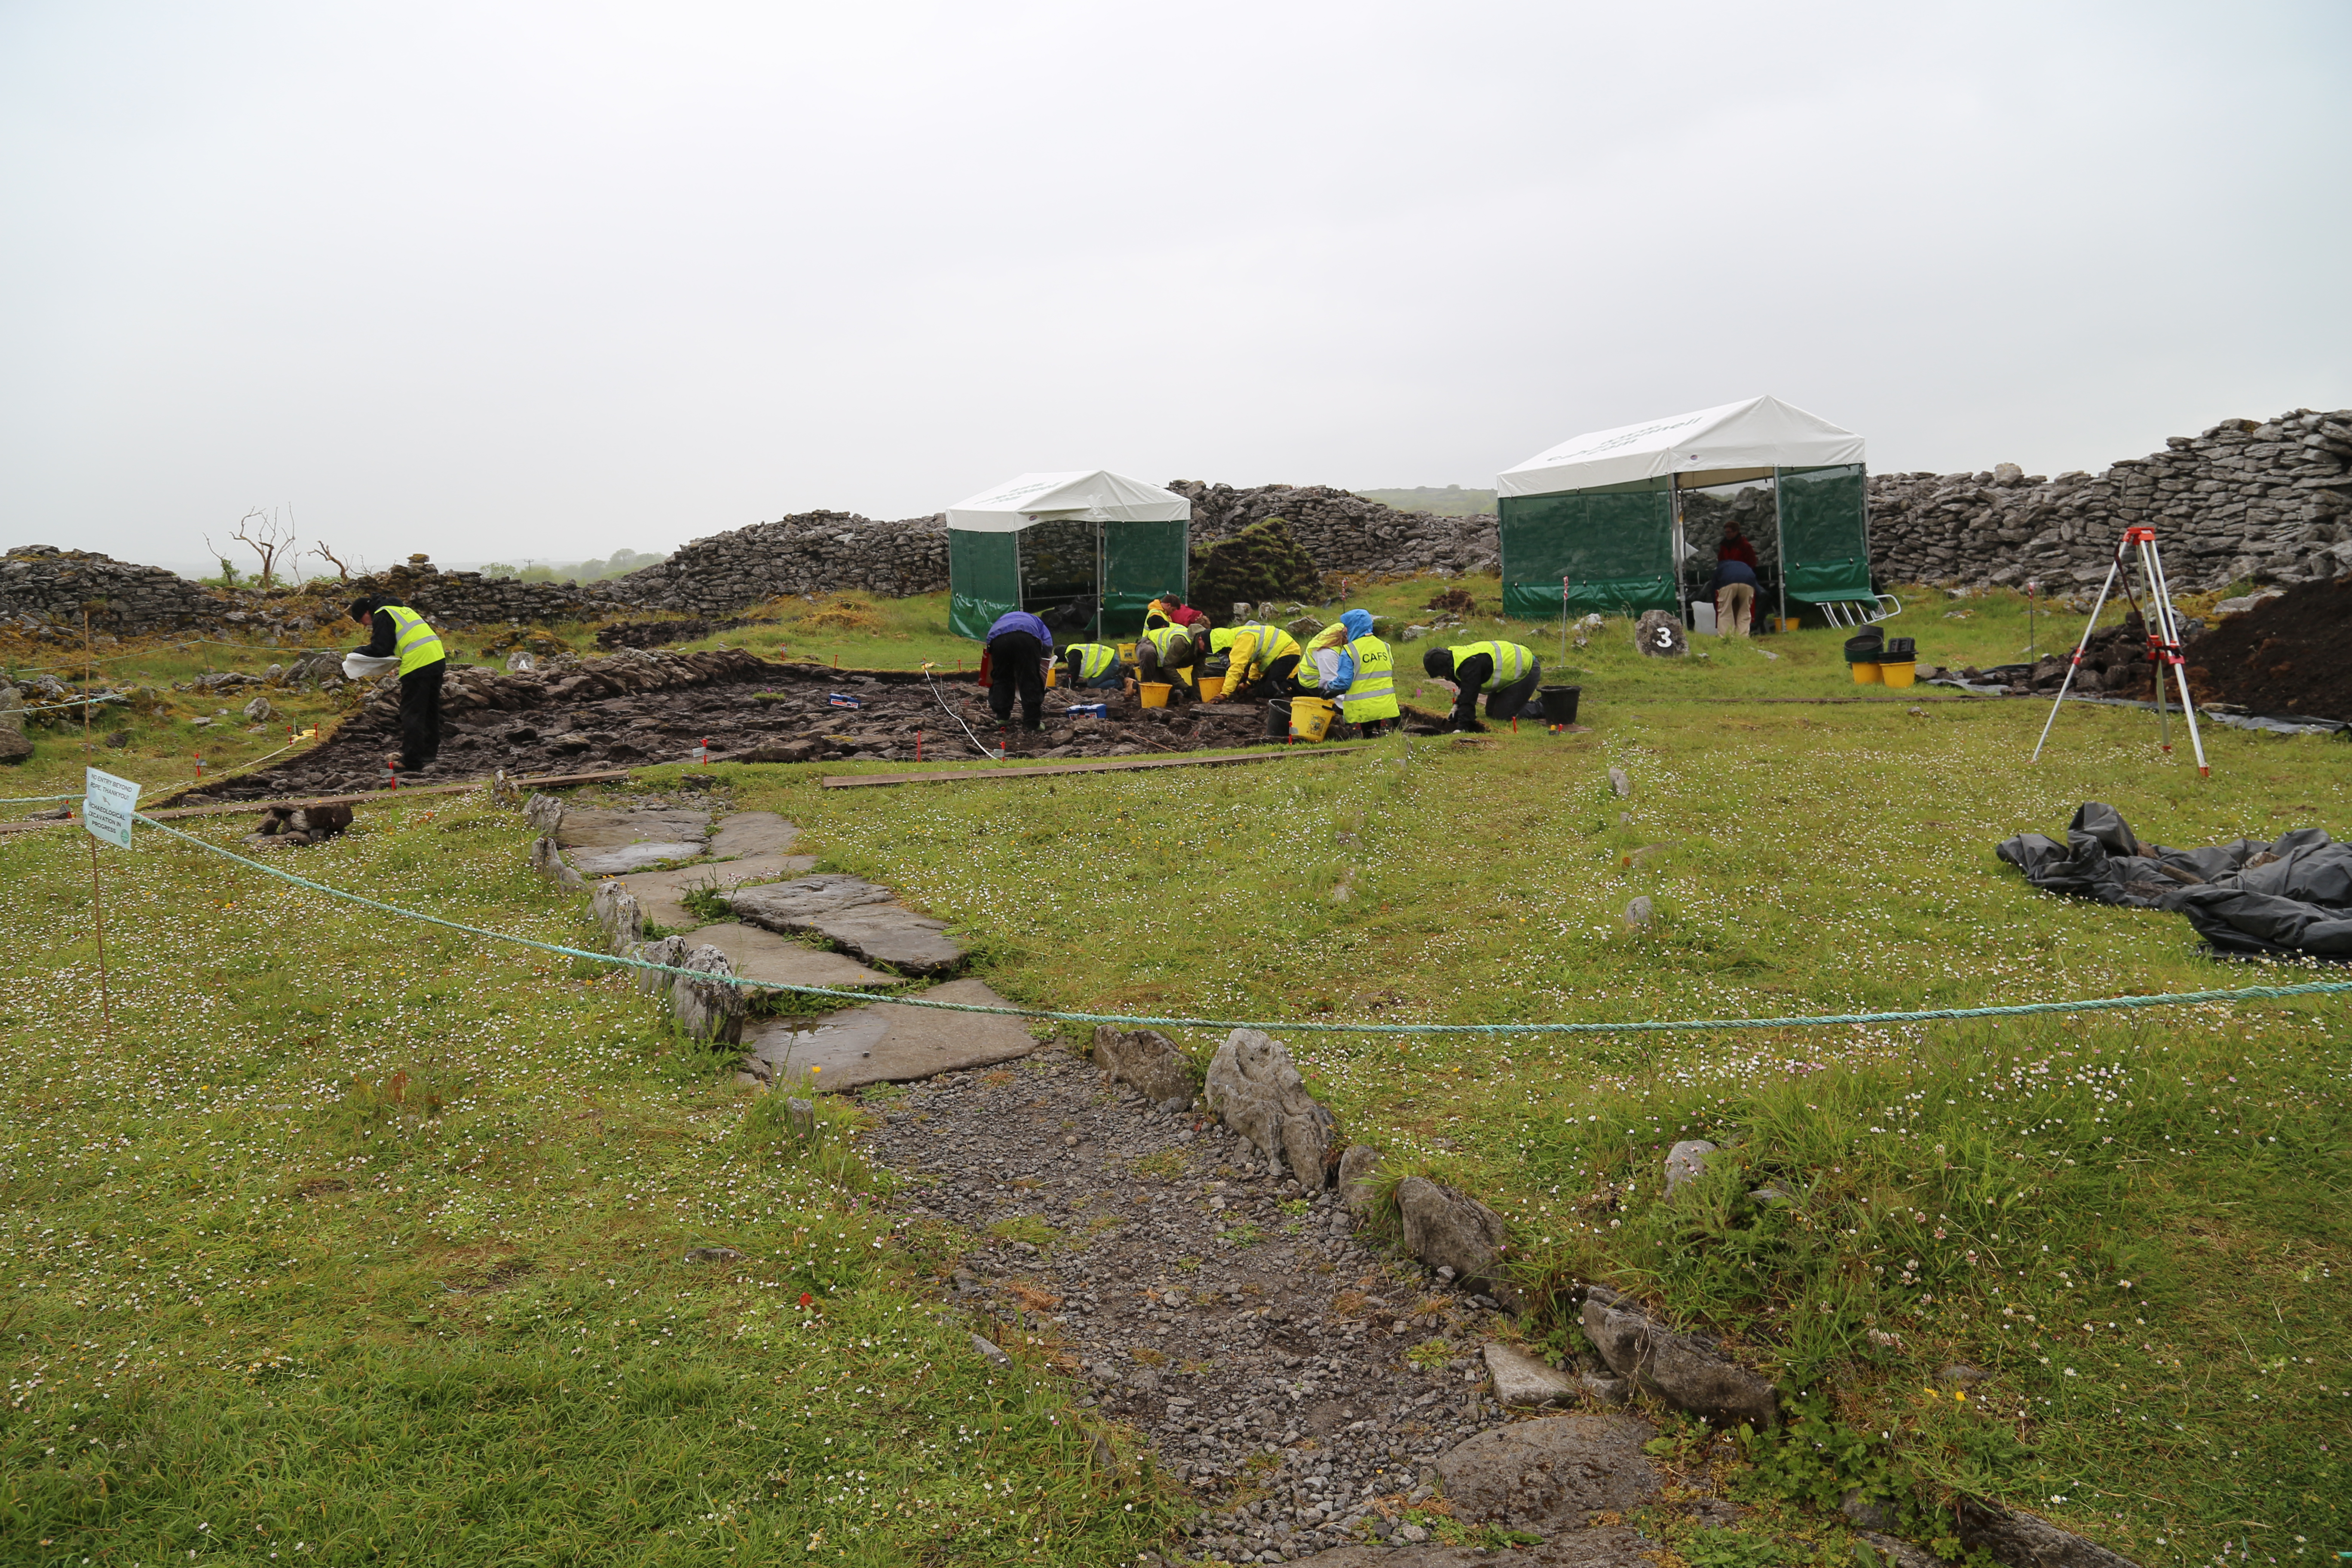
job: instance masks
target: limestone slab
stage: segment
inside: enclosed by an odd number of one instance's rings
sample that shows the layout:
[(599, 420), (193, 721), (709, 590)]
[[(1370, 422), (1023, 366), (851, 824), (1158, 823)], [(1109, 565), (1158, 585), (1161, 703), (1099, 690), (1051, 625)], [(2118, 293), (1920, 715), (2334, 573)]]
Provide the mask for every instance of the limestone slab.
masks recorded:
[(1581, 1528), (1602, 1510), (1629, 1511), (1658, 1496), (1662, 1479), (1641, 1448), (1657, 1434), (1653, 1426), (1625, 1415), (1571, 1415), (1540, 1418), (1481, 1432), (1441, 1456), (1436, 1467), (1458, 1517), (1467, 1521), (1499, 1521), (1542, 1528)]
[(1297, 1568), (1494, 1568), (1500, 1563), (1514, 1568), (1654, 1568), (1663, 1542), (1645, 1537), (1631, 1526), (1612, 1526), (1568, 1531), (1532, 1547), (1515, 1549), (1506, 1555), (1478, 1548), (1444, 1546), (1434, 1542), (1395, 1547), (1344, 1546), (1293, 1559)]
[(1498, 1401), (1510, 1407), (1572, 1405), (1580, 1387), (1574, 1379), (1569, 1374), (1536, 1358), (1495, 1341), (1482, 1347)]
[(657, 925), (683, 931), (699, 924), (705, 917), (688, 910), (681, 900), (687, 890), (700, 887), (724, 891), (739, 886), (772, 882), (805, 874), (814, 867), (814, 858), (764, 851), (727, 861), (630, 873), (618, 879), (639, 899), (648, 919)]
[(772, 812), (740, 812), (722, 818), (710, 837), (709, 853), (715, 857), (738, 857), (779, 854), (788, 851), (800, 835), (797, 826)]
[(737, 975), (780, 984), (841, 987), (903, 984), (904, 979), (877, 972), (845, 954), (814, 948), (761, 928), (730, 922), (698, 927), (687, 935), (689, 944), (715, 946), (728, 957)]
[(746, 921), (782, 932), (814, 931), (873, 963), (886, 963), (912, 973), (940, 973), (952, 969), (964, 958), (962, 948), (946, 935), (945, 922), (919, 914), (898, 903), (891, 889), (850, 875), (822, 874), (743, 889), (726, 895), (730, 906)]
[[(822, 1020), (779, 1019), (753, 1037), (748, 1055), (752, 1070), (777, 1081), (804, 1082), (809, 1068), (819, 1068), (815, 1087), (826, 1090), (845, 1089), (874, 1082), (914, 1080), (950, 1071), (990, 1065), (1027, 1055), (1038, 1046), (1020, 1017), (954, 1013), (883, 1003), (835, 1014)], [(981, 981), (962, 979), (939, 986), (925, 994), (930, 999), (994, 1006), (1012, 1005)]]
[(665, 808), (581, 808), (565, 810), (554, 837), (570, 864), (585, 876), (616, 875), (641, 870), (667, 861), (694, 858), (706, 852), (709, 840), (710, 813), (699, 809)]

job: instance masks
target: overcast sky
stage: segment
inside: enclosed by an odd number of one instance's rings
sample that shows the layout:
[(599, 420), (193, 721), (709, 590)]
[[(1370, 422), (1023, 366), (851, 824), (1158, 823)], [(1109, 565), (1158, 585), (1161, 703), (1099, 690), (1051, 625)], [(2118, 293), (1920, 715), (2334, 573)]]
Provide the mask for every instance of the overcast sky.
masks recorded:
[(0, 43), (0, 544), (47, 542), (179, 563), (252, 506), (290, 507), (302, 530), (372, 560), (574, 559), (685, 540), (818, 506), (893, 517), (932, 511), (1023, 469), (1110, 468), (1152, 480), (1470, 486), (1572, 434), (1769, 392), (1865, 435), (1874, 468), (2098, 468), (2227, 416), (2352, 405), (2351, 5), (1573, 4), (794, 5), (234, 4), (5, 0)]

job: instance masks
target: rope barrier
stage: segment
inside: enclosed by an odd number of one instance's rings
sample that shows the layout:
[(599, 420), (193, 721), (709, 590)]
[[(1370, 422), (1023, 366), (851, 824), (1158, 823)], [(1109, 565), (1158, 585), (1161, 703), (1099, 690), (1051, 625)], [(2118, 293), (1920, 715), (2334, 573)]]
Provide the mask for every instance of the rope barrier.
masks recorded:
[(63, 702), (17, 708), (7, 711), (26, 713), (96, 705), (106, 702), (117, 702), (130, 700), (129, 695), (124, 693), (109, 692)]
[(0, 797), (0, 804), (32, 804), (62, 801), (80, 801), (86, 798), (84, 792), (75, 792), (69, 794), (25, 797)]
[(1602, 1034), (1852, 1026), (2097, 1012), (2352, 992), (2352, 981), (2300, 983), (2294, 984), (1979, 1007), (1781, 1017), (1519, 1025), (1430, 1025), (1305, 1023), (1106, 1015), (882, 996), (865, 992), (723, 976), (627, 956), (596, 952), (462, 924), (348, 892), (240, 855), (134, 812), (136, 821), (215, 855), (303, 888), (413, 921), (564, 956), (755, 990), (775, 991), (867, 1004), (886, 1000), (896, 1005), (1076, 1023), (1215, 1029), (1255, 1028), (1266, 1032), (1434, 1036), (1475, 1035)]

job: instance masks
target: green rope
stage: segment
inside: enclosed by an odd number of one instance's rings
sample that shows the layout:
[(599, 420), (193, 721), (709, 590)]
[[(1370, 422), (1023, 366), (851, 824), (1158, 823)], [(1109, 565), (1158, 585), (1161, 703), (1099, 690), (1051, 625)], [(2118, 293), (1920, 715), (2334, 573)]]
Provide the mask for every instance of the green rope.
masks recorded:
[(131, 700), (126, 693), (109, 692), (63, 702), (17, 708), (7, 711), (27, 713), (97, 705), (100, 703), (125, 701)]
[(27, 804), (59, 801), (80, 801), (86, 798), (84, 792), (75, 792), (70, 794), (26, 797), (0, 797), (0, 804)]
[(1269, 1033), (1318, 1033), (1435, 1036), (1461, 1035), (1608, 1034), (1906, 1023), (2119, 1010), (2352, 992), (2352, 980), (1980, 1007), (1762, 1018), (1518, 1025), (1365, 1025), (1121, 1016), (996, 1006), (908, 997), (878, 996), (872, 993), (719, 975), (628, 956), (597, 952), (475, 927), (412, 910), (346, 891), (252, 859), (134, 812), (136, 821), (215, 854), (298, 886), (375, 910), (473, 935), (569, 957), (757, 990), (770, 990), (867, 1004), (886, 999), (897, 1005), (1077, 1023), (1215, 1029), (1255, 1028)]

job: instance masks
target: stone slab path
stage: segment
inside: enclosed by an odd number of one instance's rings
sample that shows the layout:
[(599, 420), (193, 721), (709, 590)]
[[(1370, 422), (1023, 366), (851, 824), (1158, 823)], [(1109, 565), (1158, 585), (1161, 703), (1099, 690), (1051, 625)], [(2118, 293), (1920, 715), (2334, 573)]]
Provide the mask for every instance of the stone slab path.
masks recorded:
[(919, 914), (898, 902), (893, 890), (852, 876), (824, 874), (738, 890), (723, 896), (742, 921), (785, 933), (814, 932), (873, 963), (885, 963), (913, 974), (949, 973), (962, 962), (964, 949), (946, 934), (946, 922)]
[(903, 978), (878, 972), (845, 954), (826, 951), (761, 928), (730, 922), (699, 926), (687, 933), (692, 944), (715, 946), (727, 955), (736, 975), (779, 984), (835, 987), (891, 986), (906, 984)]
[(671, 806), (650, 805), (639, 807), (589, 807), (567, 809), (556, 833), (556, 841), (570, 864), (584, 877), (610, 876), (640, 870), (667, 862), (694, 858), (709, 852), (711, 814), (708, 811)]
[[(956, 1070), (990, 1067), (1032, 1054), (1039, 1045), (1022, 1018), (947, 1012), (882, 1003), (834, 1014), (822, 1019), (783, 1018), (769, 1024), (749, 1038), (745, 1077), (792, 1084), (797, 1092), (806, 1092), (808, 1069), (818, 1068), (814, 1087), (826, 1091), (846, 1090), (875, 1083), (909, 1081)], [(980, 981), (960, 979), (925, 992), (929, 998), (990, 1006), (1013, 1005)]]

